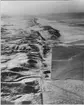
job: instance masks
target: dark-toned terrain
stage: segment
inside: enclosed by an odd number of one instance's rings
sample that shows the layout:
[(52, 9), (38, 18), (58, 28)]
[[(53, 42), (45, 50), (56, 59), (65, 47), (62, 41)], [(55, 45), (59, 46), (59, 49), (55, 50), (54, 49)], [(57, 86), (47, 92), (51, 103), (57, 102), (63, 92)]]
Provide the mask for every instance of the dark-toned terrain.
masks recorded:
[(51, 77), (54, 79), (59, 79), (63, 80), (68, 79), (83, 80), (84, 78), (84, 48), (80, 46), (70, 46), (66, 47), (58, 46), (53, 48), (52, 61), (52, 72)]

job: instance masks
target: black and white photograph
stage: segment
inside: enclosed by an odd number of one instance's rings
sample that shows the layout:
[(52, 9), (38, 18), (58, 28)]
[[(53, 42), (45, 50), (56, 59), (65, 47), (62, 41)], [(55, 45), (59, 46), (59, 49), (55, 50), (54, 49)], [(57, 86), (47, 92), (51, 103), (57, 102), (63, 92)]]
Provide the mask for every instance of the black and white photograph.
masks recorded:
[(35, 0), (37, 1), (29, 0), (13, 0), (6, 1), (8, 0), (2, 0), (1, 3), (1, 105), (60, 105), (64, 104), (73, 105), (77, 104), (79, 105), (84, 104), (84, 0), (49, 0)]

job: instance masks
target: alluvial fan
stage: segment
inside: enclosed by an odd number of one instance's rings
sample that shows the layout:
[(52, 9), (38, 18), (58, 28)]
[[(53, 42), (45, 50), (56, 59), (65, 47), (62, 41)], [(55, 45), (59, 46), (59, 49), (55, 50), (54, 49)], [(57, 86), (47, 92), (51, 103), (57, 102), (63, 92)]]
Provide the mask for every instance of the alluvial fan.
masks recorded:
[[(42, 79), (45, 78), (50, 78), (51, 68), (51, 46), (52, 40), (56, 40), (60, 35), (59, 31), (52, 28), (53, 27), (47, 26), (43, 26), (40, 28), (36, 21), (38, 19), (33, 18), (29, 20), (22, 20), (22, 19), (17, 22), (17, 19), (16, 19), (9, 17), (5, 17), (5, 18), (1, 20), (4, 21), (4, 24), (2, 24), (1, 29), (1, 36), (2, 40), (1, 45), (1, 56), (2, 54), (1, 63), (1, 96), (2, 104), (25, 104), (43, 104), (42, 87)], [(25, 24), (25, 21), (29, 22), (29, 24), (31, 23), (30, 28), (29, 26)], [(22, 26), (21, 28), (20, 23), (20, 21)]]

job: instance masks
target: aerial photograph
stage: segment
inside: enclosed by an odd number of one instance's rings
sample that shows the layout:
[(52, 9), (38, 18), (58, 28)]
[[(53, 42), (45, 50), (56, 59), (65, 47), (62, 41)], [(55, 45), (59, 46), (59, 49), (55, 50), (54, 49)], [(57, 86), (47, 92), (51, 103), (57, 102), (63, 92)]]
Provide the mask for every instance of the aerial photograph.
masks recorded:
[(60, 104), (60, 105), (64, 104), (73, 105), (77, 104), (79, 105), (83, 104), (84, 105), (84, 0), (55, 0), (53, 1), (49, 0), (26, 1), (28, 0), (22, 1), (14, 1), (9, 0), (11, 1), (1, 1), (1, 105), (56, 105)]

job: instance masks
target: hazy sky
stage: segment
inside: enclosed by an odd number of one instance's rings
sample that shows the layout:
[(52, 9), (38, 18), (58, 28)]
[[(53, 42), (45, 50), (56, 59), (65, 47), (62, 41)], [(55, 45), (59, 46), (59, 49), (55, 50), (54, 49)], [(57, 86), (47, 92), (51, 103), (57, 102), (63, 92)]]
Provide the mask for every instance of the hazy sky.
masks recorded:
[(73, 0), (63, 1), (59, 0), (61, 1), (1, 1), (1, 13), (4, 13), (12, 15), (14, 14), (15, 15), (19, 14), (17, 15), (24, 14), (33, 14), (48, 13), (53, 13), (68, 12), (84, 12), (84, 0)]

